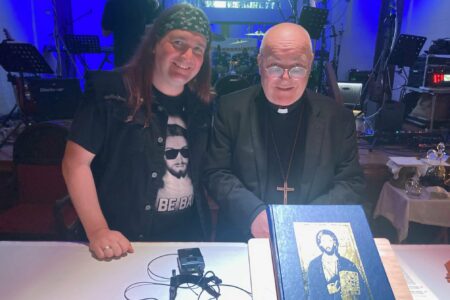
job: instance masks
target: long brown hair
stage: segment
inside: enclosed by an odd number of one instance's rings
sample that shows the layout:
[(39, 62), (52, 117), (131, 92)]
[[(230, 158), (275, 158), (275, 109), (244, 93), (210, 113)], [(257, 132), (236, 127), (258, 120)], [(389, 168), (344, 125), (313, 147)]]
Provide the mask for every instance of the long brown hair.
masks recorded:
[[(131, 111), (129, 120), (133, 119), (140, 108), (143, 106), (145, 114), (145, 122), (148, 127), (150, 122), (151, 112), (151, 108), (153, 97), (152, 92), (153, 74), (156, 63), (154, 49), (163, 37), (158, 34), (161, 28), (170, 16), (183, 8), (189, 4), (177, 4), (162, 12), (160, 16), (156, 19), (150, 29), (147, 30), (137, 50), (127, 65), (123, 67), (124, 73), (123, 73), (125, 85), (129, 92), (129, 97), (128, 101)], [(188, 83), (188, 87), (200, 98), (202, 102), (207, 103), (211, 100), (211, 88), (210, 43), (207, 43), (207, 47), (204, 56), (202, 65), (197, 75)]]

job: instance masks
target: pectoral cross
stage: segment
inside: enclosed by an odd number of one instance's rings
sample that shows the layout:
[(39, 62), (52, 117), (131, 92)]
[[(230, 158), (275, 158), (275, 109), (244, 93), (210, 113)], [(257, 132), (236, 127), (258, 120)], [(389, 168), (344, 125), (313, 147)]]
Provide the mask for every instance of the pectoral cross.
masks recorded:
[(288, 187), (287, 181), (284, 181), (283, 187), (276, 187), (277, 191), (282, 191), (283, 193), (283, 204), (285, 204), (286, 205), (288, 201), (288, 197), (287, 199), (288, 194), (286, 193), (295, 191), (295, 189), (293, 188)]

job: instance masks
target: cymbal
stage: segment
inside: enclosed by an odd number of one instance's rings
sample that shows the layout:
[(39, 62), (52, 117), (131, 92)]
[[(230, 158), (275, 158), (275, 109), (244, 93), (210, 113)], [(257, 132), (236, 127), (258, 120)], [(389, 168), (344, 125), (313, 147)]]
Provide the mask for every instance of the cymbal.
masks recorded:
[(244, 35), (248, 36), (263, 36), (266, 34), (263, 32), (258, 30), (253, 33), (248, 33)]
[(241, 44), (249, 42), (245, 40), (238, 40), (236, 41), (231, 43), (231, 45), (236, 45)]

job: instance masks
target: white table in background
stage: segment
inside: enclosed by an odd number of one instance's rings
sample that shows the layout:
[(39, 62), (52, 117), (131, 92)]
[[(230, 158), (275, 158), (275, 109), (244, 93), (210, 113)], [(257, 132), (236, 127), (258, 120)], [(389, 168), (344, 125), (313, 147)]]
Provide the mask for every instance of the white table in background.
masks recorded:
[(402, 241), (407, 238), (410, 221), (429, 225), (445, 227), (450, 227), (450, 199), (433, 199), (425, 190), (419, 198), (412, 198), (407, 195), (405, 190), (397, 188), (386, 182), (383, 186), (374, 213), (374, 217), (383, 216), (387, 218), (393, 225), (396, 229), (398, 234), (398, 240)]
[[(136, 252), (120, 259), (109, 261), (99, 261), (91, 257), (86, 245), (78, 243), (56, 242), (18, 242), (0, 241), (0, 298), (11, 300), (73, 300), (124, 299), (124, 290), (133, 283), (155, 281), (150, 279), (147, 273), (147, 264), (156, 257), (167, 254), (177, 254), (177, 249), (199, 247), (205, 260), (205, 271), (211, 270), (226, 284), (236, 285), (251, 292), (247, 245), (242, 243), (132, 243)], [(131, 291), (127, 294), (130, 299), (150, 299), (155, 298), (161, 300), (169, 300), (169, 286), (144, 285)], [(161, 276), (170, 277), (172, 268), (177, 270), (176, 256), (169, 256), (156, 260), (151, 267), (153, 272)], [(221, 287), (221, 300), (252, 299), (247, 294), (234, 288), (226, 287)], [(189, 300), (198, 298), (191, 290), (178, 288), (177, 299)], [(210, 299), (205, 291), (200, 299)]]

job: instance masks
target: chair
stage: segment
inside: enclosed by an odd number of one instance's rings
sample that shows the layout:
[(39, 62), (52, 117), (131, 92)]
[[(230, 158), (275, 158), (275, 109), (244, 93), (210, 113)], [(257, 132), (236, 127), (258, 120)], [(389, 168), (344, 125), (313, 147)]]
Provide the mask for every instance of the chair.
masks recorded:
[(0, 239), (21, 240), (25, 239), (38, 240), (49, 240), (66, 239), (75, 235), (78, 220), (77, 216), (67, 196), (67, 191), (61, 169), (61, 163), (64, 152), (68, 131), (65, 127), (51, 123), (39, 123), (28, 126), (18, 136), (14, 144), (13, 153), (13, 165), (18, 195), (16, 200), (10, 208), (0, 213)]

